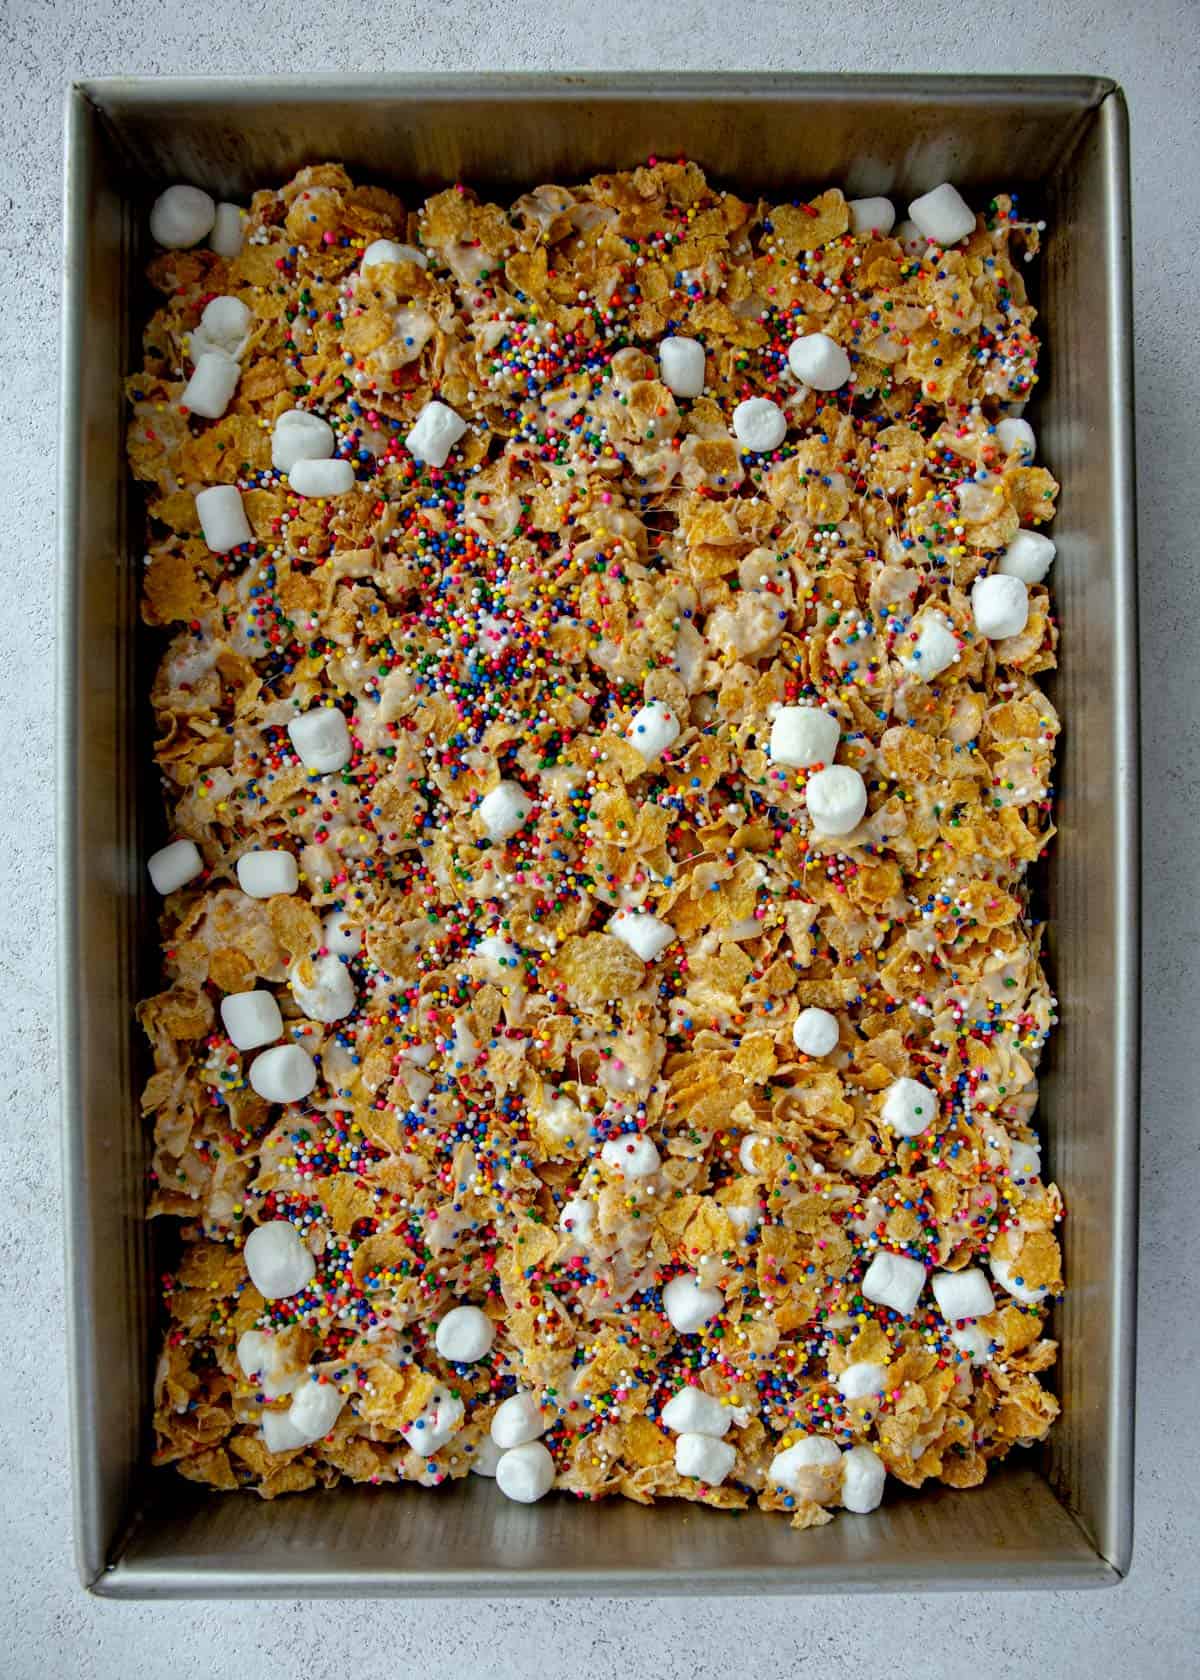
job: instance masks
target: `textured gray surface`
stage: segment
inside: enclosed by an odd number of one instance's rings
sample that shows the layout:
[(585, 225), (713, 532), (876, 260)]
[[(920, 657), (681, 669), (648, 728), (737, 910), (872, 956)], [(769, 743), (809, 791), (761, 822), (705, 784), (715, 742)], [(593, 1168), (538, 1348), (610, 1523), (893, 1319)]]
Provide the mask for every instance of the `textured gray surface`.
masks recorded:
[[(341, 1), (324, 9), (254, 0), (9, 1), (0, 11), (0, 435), (5, 441), (0, 667), (7, 679), (0, 716), (0, 986), (8, 1040), (0, 1083), (0, 1335), (6, 1379), (0, 1449), (1, 1672), (17, 1680), (50, 1674), (96, 1677), (373, 1674), (408, 1667), (432, 1680), (484, 1665), (499, 1678), (538, 1671), (662, 1677), (726, 1672), (910, 1673), (940, 1680), (972, 1667), (990, 1677), (1138, 1672), (1143, 1680), (1189, 1672), (1200, 1642), (1195, 1404), (1198, 1151), (1193, 1092), (1198, 793), (1200, 598), (1194, 556), (1200, 289), (1197, 282), (1200, 61), (1195, 0), (1146, 0), (1132, 23), (1123, 0), (1015, 0), (987, 10), (935, 0), (851, 0), (841, 8), (775, 0), (734, 9), (713, 0), (656, 12), (635, 0), (521, 6), (517, 0)], [(1095, 71), (1123, 82), (1133, 113), (1146, 789), (1146, 1005), (1138, 1536), (1133, 1576), (1116, 1592), (1036, 1597), (649, 1603), (123, 1606), (87, 1599), (70, 1569), (58, 1186), (52, 902), (52, 621), (60, 110), (65, 81), (91, 74), (310, 70), (659, 67), (855, 70)]]

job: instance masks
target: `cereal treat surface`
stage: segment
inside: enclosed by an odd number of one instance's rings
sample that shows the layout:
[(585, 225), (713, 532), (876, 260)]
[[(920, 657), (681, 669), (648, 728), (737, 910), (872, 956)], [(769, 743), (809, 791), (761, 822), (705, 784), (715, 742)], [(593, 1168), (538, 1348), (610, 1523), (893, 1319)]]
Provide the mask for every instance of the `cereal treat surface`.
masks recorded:
[(155, 1131), (151, 1213), (178, 1223), (156, 1397), (157, 1460), (211, 1487), (275, 1494), (322, 1484), (495, 1476), (497, 1497), (675, 1498), (782, 1512), (801, 1528), (878, 1505), (887, 1480), (976, 1485), (1011, 1446), (1044, 1436), (1058, 1405), (1039, 1377), (1056, 1356), (1044, 1322), (1061, 1288), (1058, 1190), (1040, 1177), (1036, 1068), (1054, 1016), (1024, 878), (1049, 839), (1057, 717), (1037, 681), (1055, 662), (1056, 628), (1045, 583), (1056, 486), (1019, 411), (1035, 383), (1038, 346), (1021, 270), (1039, 236), (1003, 195), (975, 215), (951, 185), (921, 197), (899, 225), (887, 200), (755, 203), (715, 189), (691, 162), (651, 164), (489, 205), (461, 184), (416, 205), (323, 164), (237, 208), (173, 187), (155, 204), (150, 279), (162, 295), (129, 386), (129, 458), (149, 500), (142, 615), (163, 637), (152, 699), (167, 826), (149, 875), (161, 897), (162, 990), (139, 1009), (155, 1060), (143, 1105)]

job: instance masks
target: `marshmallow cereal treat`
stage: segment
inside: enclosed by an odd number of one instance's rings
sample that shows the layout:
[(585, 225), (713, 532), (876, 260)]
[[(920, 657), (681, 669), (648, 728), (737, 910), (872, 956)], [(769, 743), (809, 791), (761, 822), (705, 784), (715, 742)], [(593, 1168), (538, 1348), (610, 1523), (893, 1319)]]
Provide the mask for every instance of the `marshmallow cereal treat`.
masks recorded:
[(935, 178), (850, 203), (838, 188), (772, 203), (716, 189), (692, 162), (649, 162), (491, 204), (464, 183), (404, 201), (329, 162), (227, 205), (202, 182), (173, 182), (149, 213), (155, 310), (129, 383), (128, 457), (147, 497), (141, 614), (159, 642), (150, 700), (162, 796), (143, 881), (161, 935), (161, 984), (138, 1012), (150, 1042), (151, 1216), (174, 1223), (155, 1396), (156, 1461), (209, 1488), (274, 1496), (319, 1486), (457, 1481), (519, 1525), (507, 1502), (675, 1499), (779, 1513), (795, 1528), (866, 1521), (902, 1487), (969, 1487), (1052, 1427), (1060, 1206), (1037, 1127), (1038, 1063), (1055, 1019), (1029, 871), (1051, 838), (1057, 715), (1039, 684), (1056, 663), (1049, 535), (1058, 490), (1025, 417), (1040, 354), (1027, 283), (1040, 235), (1007, 195), (988, 200)]

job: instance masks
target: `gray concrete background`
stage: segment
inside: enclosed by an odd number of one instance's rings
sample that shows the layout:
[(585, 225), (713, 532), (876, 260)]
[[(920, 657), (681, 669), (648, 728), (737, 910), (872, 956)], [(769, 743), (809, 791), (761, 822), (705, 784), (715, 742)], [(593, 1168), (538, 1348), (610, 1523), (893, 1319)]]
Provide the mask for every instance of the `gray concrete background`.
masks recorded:
[[(1196, 272), (1200, 219), (1200, 4), (1188, 0), (1007, 0), (987, 8), (944, 0), (650, 4), (632, 0), (445, 0), (292, 4), (289, 0), (1, 0), (0, 14), (0, 576), (5, 605), (0, 617), (0, 1043), (0, 1673), (16, 1680), (72, 1675), (88, 1680), (297, 1675), (319, 1680), (407, 1671), (429, 1680), (482, 1670), (501, 1680), (537, 1672), (651, 1680), (718, 1674), (981, 1676), (1184, 1676), (1200, 1670), (1196, 1420), (1198, 1136), (1195, 1111), (1198, 771), (1200, 599), (1196, 559), (1200, 292)], [(71, 1571), (62, 1318), (52, 902), (53, 618), (61, 92), (78, 75), (409, 69), (660, 68), (1106, 72), (1125, 84), (1133, 112), (1146, 824), (1144, 1149), (1138, 1531), (1134, 1573), (1120, 1589), (1101, 1594), (742, 1601), (119, 1606), (85, 1598)]]

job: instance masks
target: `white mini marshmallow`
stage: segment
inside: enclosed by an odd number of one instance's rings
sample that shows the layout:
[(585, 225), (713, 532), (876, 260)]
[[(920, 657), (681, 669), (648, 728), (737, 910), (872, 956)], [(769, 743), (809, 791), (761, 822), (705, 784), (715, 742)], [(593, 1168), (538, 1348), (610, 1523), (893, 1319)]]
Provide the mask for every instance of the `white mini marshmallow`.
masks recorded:
[(345, 458), (331, 459), (300, 459), (293, 466), (288, 475), (289, 486), (294, 494), (307, 498), (323, 498), (339, 496), (351, 490), (355, 481), (353, 464)]
[(268, 1399), (275, 1399), (292, 1392), (308, 1379), (299, 1370), (286, 1375), (283, 1370), (278, 1338), (251, 1329), (239, 1337), (236, 1349), (239, 1364), (245, 1376), (254, 1381), (260, 1392)]
[(1056, 545), (1049, 537), (1031, 530), (1021, 529), (1004, 552), (996, 568), (998, 574), (1019, 578), (1028, 585), (1039, 583), (1045, 578), (1056, 555)]
[(918, 1136), (936, 1122), (938, 1115), (938, 1103), (936, 1095), (929, 1087), (909, 1077), (901, 1076), (892, 1082), (887, 1091), (881, 1110), (881, 1119), (891, 1130), (907, 1137)]
[(850, 833), (861, 821), (867, 806), (867, 789), (861, 773), (851, 767), (834, 764), (811, 775), (806, 783), (805, 794), (808, 811), (814, 828), (819, 835), (840, 836)]
[(625, 944), (646, 963), (654, 961), (676, 938), (675, 930), (670, 924), (649, 913), (623, 909), (617, 911), (608, 923), (607, 931)]
[(153, 853), (147, 860), (147, 868), (151, 882), (157, 892), (164, 896), (176, 890), (203, 872), (204, 864), (201, 854), (193, 841), (182, 838)]
[(305, 1288), (315, 1275), (315, 1261), (294, 1226), (288, 1220), (274, 1220), (255, 1227), (246, 1238), (244, 1257), (251, 1283), (266, 1300), (273, 1300), (291, 1297)]
[(223, 1025), (233, 1045), (240, 1051), (255, 1049), (274, 1042), (283, 1034), (283, 1023), (277, 1002), (272, 993), (264, 990), (252, 990), (244, 992), (228, 994), (221, 1002), (220, 1009)]
[(527, 822), (533, 808), (532, 802), (519, 784), (511, 780), (502, 780), (480, 802), (477, 813), (490, 840), (497, 842), (506, 839), (517, 833)]
[(348, 921), (348, 913), (343, 910), (329, 913), (322, 922), (323, 942), (330, 952), (339, 956), (355, 956), (362, 950), (362, 930)]
[(203, 311), (199, 326), (192, 334), (190, 341), (192, 358), (195, 362), (201, 354), (219, 350), (237, 361), (243, 352), (253, 320), (252, 310), (240, 299), (231, 295), (220, 295), (211, 299)]
[(820, 331), (800, 336), (791, 343), (787, 352), (790, 369), (798, 380), (816, 390), (829, 391), (840, 388), (851, 376), (851, 365), (849, 355), (837, 341)]
[(439, 1321), (435, 1334), (435, 1343), (438, 1353), (452, 1363), (473, 1363), (485, 1357), (492, 1347), (495, 1339), (495, 1324), (478, 1306), (463, 1304), (453, 1308)]
[(236, 870), (240, 887), (250, 897), (260, 899), (295, 892), (298, 884), (298, 867), (294, 855), (285, 851), (259, 851), (244, 854), (237, 862)]
[(481, 1476), (494, 1479), (499, 1459), (502, 1451), (489, 1436), (485, 1436), (477, 1443), (470, 1466), (470, 1473)]
[(585, 1247), (592, 1239), (595, 1232), (596, 1204), (585, 1198), (570, 1198), (563, 1206), (559, 1220), (559, 1229)]
[(744, 1172), (753, 1175), (762, 1172), (764, 1168), (759, 1158), (761, 1148), (768, 1140), (757, 1134), (749, 1134), (742, 1138), (739, 1148), (739, 1164)]
[(732, 1444), (705, 1434), (686, 1432), (677, 1437), (675, 1445), (675, 1464), (678, 1475), (694, 1478), (709, 1486), (720, 1486), (733, 1469), (736, 1461), (736, 1449)]
[(428, 269), (428, 259), (424, 252), (411, 245), (386, 239), (377, 239), (367, 246), (361, 260), (361, 269), (364, 273), (371, 267), (409, 262), (414, 263), (421, 269)]
[(240, 376), (240, 364), (222, 351), (209, 351), (200, 355), (180, 400), (181, 407), (202, 418), (217, 419), (223, 415), (232, 397)]
[(352, 749), (349, 731), (344, 714), (337, 707), (317, 706), (289, 721), (287, 728), (292, 744), (303, 765), (309, 770), (321, 773), (332, 773), (344, 767), (351, 759)]
[(217, 203), (210, 241), (211, 249), (217, 254), (227, 259), (232, 259), (240, 253), (244, 240), (244, 213), (240, 206), (225, 201)]
[(927, 243), (925, 235), (911, 218), (905, 218), (894, 230), (894, 236), (909, 255), (922, 255), (926, 249)]
[(686, 1273), (673, 1279), (664, 1286), (662, 1293), (664, 1311), (674, 1329), (681, 1334), (695, 1333), (717, 1316), (724, 1307), (724, 1295), (720, 1290), (702, 1285), (696, 1273)]
[(847, 201), (847, 207), (850, 213), (852, 232), (858, 236), (873, 231), (883, 235), (890, 234), (895, 224), (896, 211), (891, 201), (885, 197), (879, 196)]
[(308, 1380), (297, 1390), (287, 1415), (292, 1428), (303, 1438), (303, 1445), (312, 1444), (328, 1435), (336, 1422), (345, 1404), (345, 1397), (331, 1384)]
[(943, 247), (955, 244), (973, 232), (975, 227), (975, 215), (954, 186), (949, 183), (943, 183), (928, 193), (909, 203), (909, 215), (924, 235)]
[(553, 1458), (540, 1441), (533, 1441), (504, 1452), (498, 1460), (495, 1474), (497, 1485), (506, 1497), (516, 1502), (529, 1504), (537, 1502), (549, 1492), (554, 1484), (556, 1472)]
[(571, 1140), (578, 1141), (588, 1128), (581, 1110), (568, 1096), (558, 1096), (542, 1107), (539, 1116), (544, 1130), (558, 1142), (565, 1143)]
[(264, 1411), (261, 1422), (262, 1435), (268, 1451), (274, 1453), (295, 1450), (307, 1444), (303, 1435), (290, 1421), (290, 1406), (287, 1411)]
[(182, 249), (194, 246), (210, 232), (214, 224), (216, 213), (215, 203), (208, 193), (192, 185), (178, 184), (167, 188), (155, 201), (151, 209), (149, 223), (151, 235), (158, 244), (169, 249)]
[(545, 1433), (546, 1422), (535, 1395), (523, 1389), (509, 1397), (498, 1406), (491, 1422), (491, 1437), (501, 1449), (506, 1451), (538, 1439)]
[(1007, 457), (1017, 452), (1023, 459), (1032, 459), (1036, 452), (1036, 435), (1031, 425), (1021, 417), (1007, 417), (999, 421), (995, 429), (996, 441)]
[(829, 1437), (811, 1435), (802, 1437), (790, 1447), (775, 1456), (770, 1463), (767, 1474), (769, 1483), (804, 1497), (811, 1497), (812, 1493), (821, 1491), (823, 1483), (820, 1471), (841, 1462), (841, 1454), (835, 1442)]
[(452, 1394), (439, 1384), (421, 1414), (400, 1432), (410, 1447), (426, 1456), (431, 1456), (449, 1441), (462, 1425), (465, 1409), (462, 1400)]
[(881, 1502), (886, 1480), (886, 1469), (880, 1458), (870, 1447), (860, 1445), (848, 1449), (842, 1456), (842, 1478), (841, 1501), (844, 1509), (857, 1514), (866, 1514), (876, 1509)]
[(605, 1165), (620, 1172), (627, 1180), (652, 1176), (658, 1169), (661, 1163), (661, 1155), (650, 1137), (636, 1134), (626, 1134), (608, 1140), (602, 1147), (601, 1158)]
[(329, 459), (333, 455), (336, 444), (335, 434), (329, 423), (319, 416), (299, 409), (287, 411), (276, 420), (272, 433), (272, 462), (276, 470), (290, 474), (293, 468), (302, 460), (316, 461)]
[(995, 1281), (1012, 1297), (1026, 1304), (1035, 1304), (1045, 1299), (1049, 1290), (1044, 1286), (1027, 1284), (1023, 1280), (1016, 1263), (994, 1257), (989, 1259), (988, 1266)]
[(253, 1090), (268, 1102), (287, 1104), (300, 1101), (309, 1095), (316, 1083), (316, 1069), (312, 1058), (299, 1045), (289, 1044), (266, 1050), (250, 1064), (249, 1081)]
[(834, 1014), (818, 1007), (812, 1006), (802, 1009), (793, 1026), (793, 1040), (796, 1047), (802, 1054), (815, 1058), (827, 1056), (836, 1048), (840, 1035), (839, 1022)]
[(917, 638), (911, 649), (901, 659), (902, 667), (925, 682), (932, 681), (959, 658), (960, 648), (952, 626), (947, 618), (939, 612), (926, 612), (922, 617)]
[(817, 764), (831, 764), (834, 760), (841, 733), (839, 720), (819, 706), (780, 706), (772, 721), (768, 752), (772, 762), (798, 768), (807, 768)]
[(935, 1272), (931, 1281), (932, 1290), (942, 1316), (950, 1323), (984, 1316), (995, 1310), (995, 1301), (985, 1274), (980, 1268), (975, 1267), (956, 1272)]
[(787, 432), (787, 419), (782, 409), (770, 399), (755, 397), (739, 403), (733, 413), (732, 422), (734, 434), (742, 449), (756, 453), (770, 452), (781, 444)]
[(976, 1324), (972, 1323), (951, 1331), (950, 1339), (954, 1346), (967, 1356), (973, 1366), (987, 1364), (992, 1356), (991, 1338), (986, 1331)]
[(674, 712), (662, 700), (651, 700), (636, 713), (631, 721), (627, 736), (648, 763), (656, 762), (680, 735), (680, 723)]
[(907, 1317), (913, 1312), (924, 1286), (926, 1275), (925, 1267), (916, 1259), (882, 1250), (876, 1253), (862, 1280), (861, 1290), (866, 1299), (878, 1305), (886, 1306), (900, 1315)]
[(659, 346), (661, 380), (677, 397), (694, 398), (702, 394), (705, 378), (705, 349), (696, 339), (675, 336), (663, 339)]
[(1029, 615), (1028, 586), (1021, 578), (1006, 574), (994, 573), (977, 579), (972, 587), (971, 600), (975, 625), (980, 634), (992, 641), (1018, 635), (1025, 629)]
[(357, 1006), (357, 994), (346, 964), (332, 953), (313, 962), (313, 980), (311, 984), (305, 983), (294, 969), (289, 978), (292, 994), (305, 1015), (312, 1020), (331, 1025), (351, 1014)]
[(1010, 1145), (1009, 1174), (1014, 1181), (1020, 1184), (1041, 1177), (1041, 1156), (1039, 1147), (1035, 1144), (1029, 1144), (1019, 1140), (1013, 1140)]
[(725, 1437), (734, 1420), (733, 1411), (702, 1390), (691, 1386), (686, 1386), (674, 1395), (661, 1410), (660, 1421), (665, 1428), (675, 1432), (719, 1438)]
[(857, 1361), (848, 1366), (835, 1380), (840, 1393), (848, 1400), (858, 1400), (878, 1396), (884, 1392), (887, 1382), (887, 1372), (884, 1366), (868, 1361)]
[(452, 409), (435, 399), (426, 403), (413, 427), (405, 438), (406, 447), (416, 459), (437, 468), (444, 466), (452, 448), (467, 430), (467, 423)]
[(204, 539), (209, 549), (217, 553), (226, 553), (252, 540), (252, 534), (238, 489), (230, 485), (221, 485), (202, 490), (195, 495), (195, 506)]

